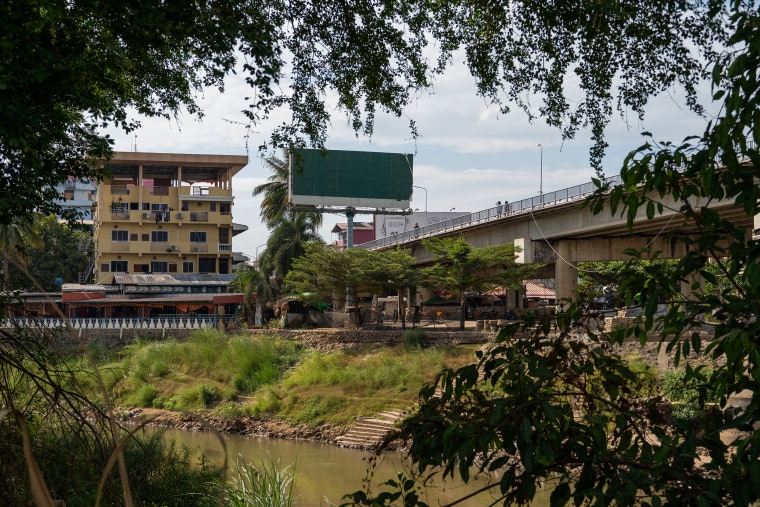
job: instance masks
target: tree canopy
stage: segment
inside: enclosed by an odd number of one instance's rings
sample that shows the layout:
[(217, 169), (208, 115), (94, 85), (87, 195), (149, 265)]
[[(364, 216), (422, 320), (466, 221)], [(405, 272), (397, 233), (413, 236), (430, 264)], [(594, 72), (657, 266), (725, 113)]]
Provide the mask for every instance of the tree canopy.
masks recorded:
[(422, 246), (434, 256), (434, 265), (426, 269), (424, 276), (428, 284), (448, 291), (457, 296), (460, 302), (460, 329), (464, 329), (465, 315), (466, 292), (482, 293), (494, 289), (500, 285), (508, 289), (522, 288), (523, 281), (536, 273), (540, 266), (536, 265), (520, 265), (515, 262), (516, 252), (514, 245), (503, 245), (473, 248), (461, 237), (457, 238), (435, 237), (422, 240)]
[[(420, 92), (430, 90), (461, 49), (476, 83), (476, 92), (506, 113), (512, 103), (571, 137), (582, 127), (590, 126), (595, 144), (590, 156), (598, 169), (604, 147), (604, 128), (615, 109), (642, 114), (648, 98), (677, 85), (685, 89), (687, 105), (699, 111), (695, 86), (706, 76), (703, 62), (715, 60), (715, 48), (725, 41), (725, 14), (729, 6), (718, 0), (571, 2), (553, 5), (527, 0), (509, 2), (429, 1), (390, 3), (377, 0), (314, 2), (310, 0), (246, 2), (127, 0), (119, 2), (41, 0), (36, 2), (12, 1), (2, 8), (0, 23), (0, 163), (4, 177), (0, 182), (0, 221), (32, 212), (60, 212), (52, 185), (68, 177), (98, 177), (100, 173), (90, 160), (107, 157), (113, 141), (102, 130), (113, 126), (130, 131), (138, 127), (140, 116), (172, 117), (184, 110), (202, 116), (195, 99), (207, 87), (223, 88), (225, 75), (241, 71), (252, 90), (240, 105), (255, 125), (280, 107), (288, 110), (292, 118), (274, 130), (269, 143), (274, 146), (307, 145), (324, 147), (332, 112), (337, 105), (357, 132), (371, 136), (378, 111), (400, 116)], [(534, 106), (531, 97), (539, 97), (540, 106)], [(418, 135), (413, 120), (409, 130)]]
[[(723, 109), (703, 132), (678, 143), (651, 141), (629, 155), (621, 171), (622, 184), (611, 188), (603, 186), (586, 202), (596, 213), (607, 207), (632, 221), (639, 209), (654, 218), (674, 199), (682, 222), (668, 237), (687, 246), (688, 253), (675, 262), (647, 264), (642, 277), (639, 259), (657, 252), (629, 251), (632, 260), (618, 269), (619, 284), (628, 294), (641, 293), (644, 315), (638, 320), (611, 330), (599, 329), (573, 304), (558, 315), (556, 332), (527, 319), (503, 331), (494, 346), (481, 352), (477, 364), (440, 374), (436, 382), (423, 390), (420, 408), (404, 422), (399, 435), (412, 443), (408, 453), (419, 473), (457, 474), (469, 481), (475, 471), (497, 474), (480, 489), (496, 505), (530, 503), (542, 482), (552, 488), (551, 505), (753, 505), (760, 500), (760, 432), (756, 431), (760, 413), (760, 323), (756, 317), (760, 302), (760, 242), (749, 229), (720, 214), (713, 205), (728, 200), (752, 217), (760, 213), (760, 188), (756, 176), (760, 160), (758, 124), (760, 14), (753, 5), (733, 1), (732, 32), (725, 54), (710, 60), (714, 99)], [(654, 342), (682, 371), (682, 384), (696, 389), (697, 415), (680, 416), (667, 410), (667, 399), (652, 394), (631, 357), (623, 357), (614, 348), (627, 341)], [(390, 490), (370, 495), (360, 491), (351, 496), (354, 504), (388, 505), (405, 494), (394, 480)], [(667, 313), (657, 317), (657, 304), (663, 298), (669, 303)], [(702, 280), (711, 284), (710, 290), (702, 290)], [(424, 505), (414, 498), (405, 505)]]

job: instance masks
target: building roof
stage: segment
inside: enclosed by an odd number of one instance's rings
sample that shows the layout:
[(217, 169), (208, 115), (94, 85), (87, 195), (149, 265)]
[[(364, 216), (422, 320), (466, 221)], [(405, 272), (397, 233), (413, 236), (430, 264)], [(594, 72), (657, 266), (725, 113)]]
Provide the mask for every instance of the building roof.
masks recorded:
[(526, 296), (527, 298), (550, 299), (556, 299), (556, 294), (554, 290), (547, 287), (541, 284), (529, 281), (525, 281)]
[(138, 285), (142, 286), (159, 285), (211, 285), (215, 286), (228, 284), (237, 277), (233, 274), (176, 274), (172, 273), (148, 274), (114, 273), (114, 284), (121, 285)]
[(216, 305), (225, 304), (238, 304), (244, 301), (245, 295), (241, 293), (225, 293), (221, 294), (205, 293), (196, 293), (192, 294), (170, 295), (161, 296), (159, 295), (152, 295), (148, 297), (129, 297), (119, 295), (94, 299), (85, 297), (66, 301), (69, 305), (78, 306), (128, 305), (135, 306), (150, 304), (175, 305), (188, 304), (212, 304)]
[[(354, 231), (361, 230), (374, 231), (374, 224), (367, 222), (354, 222), (353, 227)], [(346, 223), (336, 223), (334, 227), (331, 231), (331, 233), (338, 233), (347, 230), (348, 224)]]
[(62, 189), (65, 187), (67, 189), (74, 188), (72, 189), (78, 190), (95, 191), (97, 188), (97, 183), (89, 179), (70, 178), (67, 180), (59, 183), (56, 187)]
[(232, 177), (248, 164), (248, 156), (228, 155), (160, 153), (140, 152), (113, 152), (112, 157), (107, 162), (107, 166), (150, 166), (154, 172), (156, 168), (167, 167), (171, 168), (181, 166), (183, 170), (183, 180), (188, 179), (198, 181), (215, 178), (219, 169), (230, 169)]
[(118, 292), (118, 287), (113, 286), (109, 285), (99, 284), (90, 284), (68, 283), (64, 283), (61, 288), (62, 292)]

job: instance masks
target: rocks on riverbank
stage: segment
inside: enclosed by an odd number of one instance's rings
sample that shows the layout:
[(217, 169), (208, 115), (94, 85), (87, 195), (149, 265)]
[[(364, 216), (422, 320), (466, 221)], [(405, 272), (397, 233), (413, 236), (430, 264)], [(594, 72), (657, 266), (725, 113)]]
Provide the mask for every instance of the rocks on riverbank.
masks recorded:
[(280, 420), (255, 418), (249, 416), (230, 418), (148, 408), (138, 408), (124, 411), (118, 417), (119, 421), (126, 424), (138, 424), (143, 423), (148, 426), (160, 426), (192, 431), (211, 431), (228, 434), (257, 436), (273, 438), (296, 439), (330, 443), (346, 431), (346, 427), (338, 427), (327, 424), (313, 428), (304, 426), (294, 426)]

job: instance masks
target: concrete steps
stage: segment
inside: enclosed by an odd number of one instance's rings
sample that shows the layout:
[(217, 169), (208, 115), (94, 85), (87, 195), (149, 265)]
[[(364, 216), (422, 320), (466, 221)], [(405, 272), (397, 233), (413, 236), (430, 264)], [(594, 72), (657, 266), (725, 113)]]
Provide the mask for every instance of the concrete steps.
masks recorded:
[(363, 417), (357, 418), (356, 422), (352, 428), (345, 434), (336, 438), (334, 443), (342, 447), (361, 449), (374, 449), (393, 431), (395, 424), (406, 416), (406, 412), (402, 410), (390, 410), (371, 417)]

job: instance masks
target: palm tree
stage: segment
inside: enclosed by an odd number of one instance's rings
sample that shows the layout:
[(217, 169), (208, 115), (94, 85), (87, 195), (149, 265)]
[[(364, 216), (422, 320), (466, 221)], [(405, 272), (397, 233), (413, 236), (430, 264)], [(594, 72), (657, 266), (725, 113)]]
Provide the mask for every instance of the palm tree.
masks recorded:
[(260, 260), (262, 269), (268, 269), (275, 274), (279, 286), (291, 267), (293, 259), (305, 254), (305, 243), (322, 240), (317, 231), (321, 217), (318, 213), (304, 212), (296, 212), (291, 219), (283, 218), (275, 225), (267, 242), (267, 247)]
[[(239, 292), (244, 294), (244, 299), (243, 308), (245, 317), (249, 323), (252, 321), (252, 313), (255, 314), (256, 304), (263, 306), (270, 297), (272, 292), (268, 277), (258, 266), (250, 264), (246, 264), (237, 271), (236, 278), (229, 284), (229, 291)], [(256, 296), (255, 303), (251, 302), (253, 294)]]
[[(294, 220), (297, 212), (290, 207), (288, 201), (288, 180), (289, 176), (288, 155), (287, 151), (283, 151), (282, 158), (272, 155), (264, 159), (272, 172), (267, 182), (254, 188), (252, 196), (263, 196), (260, 214), (263, 221), (270, 230), (276, 228), (282, 219)], [(322, 222), (322, 216), (317, 214), (314, 218), (315, 227), (318, 229)]]

